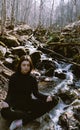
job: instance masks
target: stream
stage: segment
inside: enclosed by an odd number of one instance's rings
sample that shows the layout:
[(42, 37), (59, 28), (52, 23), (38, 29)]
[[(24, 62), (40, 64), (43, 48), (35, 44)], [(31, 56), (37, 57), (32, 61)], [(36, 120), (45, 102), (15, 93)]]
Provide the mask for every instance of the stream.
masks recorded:
[[(64, 88), (65, 90), (69, 89), (67, 87), (68, 85), (72, 85), (73, 83), (73, 75), (71, 71), (70, 72), (71, 63), (70, 65), (66, 65), (66, 66), (61, 68), (60, 64), (57, 63), (58, 68), (54, 71), (60, 73), (64, 72), (66, 76), (66, 79), (63, 80), (56, 86), (55, 87), (51, 92), (51, 94), (54, 93), (52, 94), (57, 94), (59, 90)], [(54, 123), (54, 129), (57, 130), (62, 130), (61, 126), (59, 125), (58, 124), (59, 119), (60, 115), (66, 111), (64, 108), (68, 106), (68, 105), (65, 104), (61, 99), (60, 97), (59, 102), (49, 113), (50, 118), (51, 118)]]
[[(54, 76), (48, 77), (49, 76), (44, 76), (45, 78), (45, 82), (51, 82), (51, 87), (50, 89), (49, 84), (47, 88), (47, 89), (42, 91), (43, 93), (46, 92), (46, 94), (54, 95), (58, 95), (59, 96), (58, 94), (61, 92), (67, 93), (65, 92), (69, 91), (74, 90), (74, 87), (79, 87), (80, 81), (79, 79), (76, 79), (75, 75), (73, 73), (72, 68), (72, 64), (69, 64), (61, 61), (53, 60), (54, 59), (46, 54), (42, 53), (41, 55), (41, 59), (39, 60), (44, 61), (42, 60), (47, 61), (45, 60), (50, 61), (54, 64), (55, 64), (55, 69), (53, 75)], [(63, 130), (62, 126), (59, 125), (59, 117), (65, 112), (72, 102), (67, 104), (67, 103), (64, 102), (61, 98), (62, 97), (59, 97), (59, 101), (58, 103), (48, 114), (50, 118), (54, 124), (54, 130)], [(44, 69), (40, 70), (40, 77), (41, 77), (46, 71), (45, 67)], [(35, 51), (36, 49), (33, 45), (32, 49), (30, 46), (29, 50), (30, 48), (30, 52)], [(42, 75), (41, 74), (42, 72)]]
[[(48, 54), (41, 52), (41, 57), (40, 62), (43, 62), (42, 66), (44, 66), (40, 69), (41, 70), (37, 69), (40, 75), (38, 75), (38, 80), (43, 78), (45, 83), (47, 83), (46, 88), (44, 86), (44, 88), (41, 92), (46, 94), (55, 95), (59, 97), (59, 99), (58, 103), (48, 114), (54, 125), (54, 128), (51, 130), (68, 130), (66, 126), (65, 125), (66, 129), (60, 124), (59, 125), (60, 117), (61, 116), (68, 111), (68, 112), (71, 111), (71, 113), (69, 114), (75, 113), (70, 109), (72, 108), (69, 108), (73, 102), (77, 102), (76, 101), (75, 99), (79, 99), (78, 98), (80, 95), (79, 91), (80, 85), (80, 79), (76, 77), (74, 73), (73, 72), (72, 66), (73, 66), (72, 64), (63, 62), (64, 61), (57, 60), (53, 58), (55, 57), (52, 57)], [(52, 65), (56, 67), (55, 68), (53, 72), (53, 75), (51, 76), (46, 76), (45, 74), (49, 68), (47, 69), (48, 64), (46, 64), (46, 60), (50, 65), (50, 61)], [(61, 97), (63, 93), (64, 95), (68, 92), (71, 93), (73, 93), (73, 95), (77, 95), (77, 97), (73, 99), (69, 98), (70, 97), (65, 96), (67, 100), (68, 97), (68, 100), (68, 101), (67, 102), (64, 97)], [(25, 47), (28, 47), (29, 49), (30, 54), (35, 52), (38, 51), (36, 47), (35, 48), (34, 44), (28, 46), (28, 45), (27, 43)], [(75, 126), (75, 128), (73, 124), (76, 124), (78, 123), (74, 123), (69, 125), (72, 125), (68, 127), (70, 127), (74, 128), (74, 130), (75, 130), (76, 127), (76, 125)], [(74, 117), (72, 114), (73, 119), (72, 117), (72, 122), (75, 122)], [(72, 101), (68, 102), (69, 100), (70, 100)], [(76, 130), (80, 130), (78, 129), (76, 129)], [(44, 65), (45, 63), (45, 67)], [(71, 130), (70, 128), (69, 130)], [(69, 115), (68, 116), (69, 118)]]

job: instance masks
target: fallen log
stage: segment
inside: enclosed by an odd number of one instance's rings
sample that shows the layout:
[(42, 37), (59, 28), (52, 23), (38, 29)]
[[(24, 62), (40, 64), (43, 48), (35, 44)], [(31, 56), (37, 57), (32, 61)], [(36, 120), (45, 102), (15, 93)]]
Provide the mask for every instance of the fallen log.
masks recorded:
[(80, 46), (80, 43), (65, 43), (57, 42), (59, 43), (55, 42), (53, 43), (48, 43), (47, 46), (52, 46), (50, 45), (55, 46), (55, 45), (58, 46)]
[(43, 47), (39, 45), (38, 48), (38, 50), (43, 51), (41, 52), (46, 53), (52, 56), (54, 56), (54, 58), (55, 58), (62, 61), (72, 64), (78, 67), (80, 67), (80, 64), (79, 64), (75, 62), (71, 61), (71, 59), (67, 58), (60, 54), (54, 51)]

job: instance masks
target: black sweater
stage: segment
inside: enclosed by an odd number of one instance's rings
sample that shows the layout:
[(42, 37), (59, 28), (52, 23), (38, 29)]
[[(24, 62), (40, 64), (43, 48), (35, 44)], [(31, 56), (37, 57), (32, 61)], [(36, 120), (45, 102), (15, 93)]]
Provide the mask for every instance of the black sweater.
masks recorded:
[(16, 72), (13, 74), (12, 75), (10, 78), (9, 83), (8, 87), (9, 86), (7, 95), (5, 100), (9, 105), (10, 106), (17, 108), (18, 106), (18, 108), (22, 106), (24, 107), (24, 106), (29, 104), (29, 101), (30, 103), (32, 98), (31, 94), (33, 93), (34, 96), (39, 99), (43, 101), (46, 101), (47, 95), (45, 95), (41, 94), (38, 90), (38, 84), (36, 78), (30, 74), (26, 74), (26, 75)]

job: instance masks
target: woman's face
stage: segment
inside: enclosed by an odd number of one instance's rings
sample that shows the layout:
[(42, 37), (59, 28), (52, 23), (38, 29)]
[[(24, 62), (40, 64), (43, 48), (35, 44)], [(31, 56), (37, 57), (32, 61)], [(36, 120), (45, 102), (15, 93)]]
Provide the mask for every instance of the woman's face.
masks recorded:
[(21, 73), (26, 74), (30, 71), (30, 62), (28, 61), (23, 61), (21, 64)]

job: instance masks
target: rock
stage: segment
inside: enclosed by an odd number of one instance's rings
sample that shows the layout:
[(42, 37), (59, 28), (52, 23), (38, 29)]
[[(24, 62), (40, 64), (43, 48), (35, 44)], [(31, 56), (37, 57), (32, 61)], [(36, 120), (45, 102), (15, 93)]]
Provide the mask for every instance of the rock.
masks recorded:
[(73, 65), (72, 64), (72, 68), (71, 66), (73, 73), (76, 75), (74, 76), (80, 77), (80, 67)]
[(34, 32), (34, 37), (36, 37), (36, 40), (40, 41), (42, 43), (46, 42), (46, 38), (45, 38), (47, 30), (43, 28), (37, 28)]
[(21, 46), (17, 47), (12, 47), (12, 54), (14, 55), (18, 55), (20, 58), (23, 54), (24, 56), (27, 52), (24, 46)]
[(6, 70), (4, 70), (3, 69), (2, 74), (5, 78), (10, 78), (10, 77), (12, 73), (10, 73)]
[(0, 59), (4, 58), (4, 57), (6, 53), (6, 48), (0, 45)]
[(0, 46), (6, 47), (4, 43), (0, 41)]
[(59, 125), (61, 125), (61, 127), (65, 130), (69, 130), (69, 123), (68, 119), (67, 114), (63, 113), (65, 114), (62, 114), (59, 118)]
[(58, 94), (59, 98), (60, 96), (61, 98), (66, 104), (70, 104), (71, 103), (77, 98), (78, 98), (78, 94), (74, 91), (69, 89), (67, 90), (63, 89), (65, 90), (61, 89)]
[(79, 107), (75, 109), (74, 110), (74, 116), (80, 123), (80, 107)]
[(30, 36), (26, 35), (22, 35), (24, 36), (19, 36), (18, 41), (19, 41), (21, 46), (25, 46), (27, 42), (27, 45), (29, 43), (28, 40)]
[(3, 64), (7, 67), (11, 69), (12, 69), (12, 67), (13, 59), (9, 57), (10, 58), (6, 58)]
[(39, 51), (34, 51), (34, 52), (30, 54), (34, 67), (37, 67), (38, 62), (39, 63), (41, 56), (41, 52)]
[(12, 54), (11, 53), (11, 49), (7, 48), (5, 56), (7, 58), (11, 56)]
[(79, 99), (75, 99), (71, 104), (72, 107), (80, 107), (80, 100)]
[(64, 39), (65, 37), (65, 42), (73, 41), (71, 42), (76, 43), (78, 42), (80, 45), (80, 38), (79, 40), (80, 30), (80, 21), (76, 21), (76, 22), (70, 24), (64, 27), (62, 31), (61, 36), (63, 35)]
[(54, 68), (51, 68), (45, 72), (45, 76), (47, 76), (52, 77), (54, 73)]
[(14, 32), (15, 32), (19, 35), (30, 35), (34, 32), (33, 31), (30, 26), (29, 26), (26, 24), (22, 25), (17, 26), (19, 27), (14, 28)]
[(5, 66), (14, 71), (16, 71), (19, 60), (20, 60), (19, 56), (15, 55), (9, 55), (8, 58), (5, 59), (3, 63)]
[(4, 36), (0, 36), (0, 41), (1, 41), (8, 47), (15, 47), (20, 45), (20, 44), (17, 39), (17, 38), (11, 35), (6, 35)]
[[(2, 100), (4, 100), (6, 98), (7, 92), (3, 89), (4, 87), (3, 88), (0, 82), (0, 87), (1, 85), (0, 90), (0, 111), (2, 107)], [(2, 80), (1, 79), (1, 81), (2, 81)], [(4, 86), (5, 86), (5, 85), (4, 84)]]
[(0, 63), (0, 73), (6, 72), (7, 73), (10, 75), (14, 72), (5, 66), (4, 65), (3, 63)]
[(60, 69), (58, 69), (54, 71), (55, 78), (56, 77), (57, 77), (61, 79), (66, 79), (66, 73), (65, 73)]
[(60, 116), (59, 121), (59, 123), (64, 130), (79, 130), (80, 128), (80, 121), (78, 121), (78, 116), (76, 120), (75, 116), (76, 117), (75, 113), (76, 115), (77, 110), (75, 107), (74, 110), (71, 106)]
[(52, 63), (54, 62), (48, 59), (44, 59), (38, 64), (37, 68), (41, 70), (43, 69), (50, 70), (48, 69), (53, 68), (54, 71), (55, 69), (56, 68), (54, 63)]
[(78, 54), (73, 57), (73, 61), (79, 64), (80, 64), (80, 55)]
[[(73, 58), (74, 60), (74, 56), (79, 55), (80, 53), (80, 20), (78, 21), (77, 21), (68, 25), (63, 28), (60, 34), (57, 34), (57, 36), (53, 35), (50, 35), (50, 38), (47, 38), (50, 40), (47, 40), (48, 45), (47, 43), (46, 47), (64, 56), (72, 59)], [(56, 39), (58, 35), (59, 39)]]
[(47, 44), (49, 44), (53, 42), (59, 42), (60, 40), (59, 36), (56, 34), (52, 34), (49, 39), (48, 38)]

